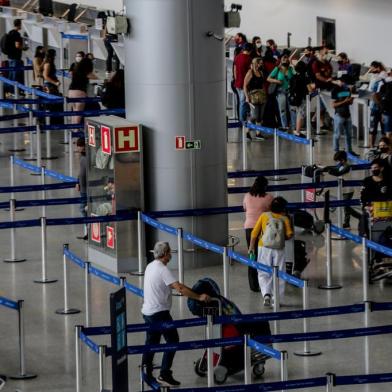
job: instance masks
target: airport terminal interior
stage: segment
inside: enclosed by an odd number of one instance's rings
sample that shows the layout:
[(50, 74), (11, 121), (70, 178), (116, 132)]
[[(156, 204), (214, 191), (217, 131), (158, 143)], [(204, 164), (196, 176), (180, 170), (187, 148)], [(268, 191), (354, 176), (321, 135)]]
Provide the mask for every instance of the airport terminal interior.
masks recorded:
[[(287, 1), (243, 0), (234, 4), (220, 0), (124, 0), (124, 4), (95, 4), (69, 5), (59, 1), (0, 1), (0, 46), (1, 50), (0, 105), (0, 391), (13, 392), (115, 392), (161, 390), (201, 391), (296, 391), (391, 392), (392, 314), (392, 232), (392, 57), (386, 45), (392, 4), (384, 0), (350, 2), (298, 0)], [(173, 256), (167, 265), (177, 281), (191, 288), (207, 277), (215, 300), (200, 304), (187, 290), (181, 295), (169, 284), (164, 288), (172, 292), (171, 315), (175, 321), (187, 320), (188, 326), (178, 324), (179, 342), (171, 369), (175, 383), (160, 372), (162, 352), (147, 344), (142, 308), (147, 264), (168, 260), (157, 252), (157, 241), (169, 242)], [(252, 238), (262, 238), (256, 258), (246, 239), (261, 214), (267, 222)], [(141, 365), (143, 352), (156, 352), (152, 378)], [(170, 331), (166, 320), (153, 324), (152, 330)], [(207, 339), (215, 339), (216, 346), (207, 350)], [(289, 203), (275, 211), (282, 197)], [(276, 245), (273, 235), (283, 238), (283, 245)], [(197, 303), (206, 310), (200, 315), (195, 311)], [(221, 315), (228, 317), (224, 323), (213, 320)], [(262, 191), (255, 192), (255, 183), (263, 183)], [(13, 42), (8, 32), (20, 35)], [(269, 203), (255, 203), (268, 196)]]

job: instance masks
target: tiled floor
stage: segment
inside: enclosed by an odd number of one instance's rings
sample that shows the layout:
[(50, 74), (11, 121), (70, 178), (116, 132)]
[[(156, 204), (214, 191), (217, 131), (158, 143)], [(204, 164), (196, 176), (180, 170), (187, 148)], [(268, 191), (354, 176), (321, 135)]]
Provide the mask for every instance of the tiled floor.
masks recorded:
[[(26, 381), (10, 381), (4, 390), (30, 392), (70, 392), (75, 390), (74, 325), (84, 324), (84, 313), (67, 316), (55, 315), (55, 310), (63, 306), (62, 259), (62, 244), (68, 242), (72, 251), (84, 258), (87, 253), (82, 241), (75, 239), (82, 229), (75, 226), (51, 227), (48, 233), (48, 277), (60, 279), (56, 284), (40, 285), (33, 282), (40, 274), (40, 228), (21, 229), (17, 231), (17, 254), (28, 259), (26, 263), (14, 264), (0, 263), (0, 280), (1, 294), (13, 299), (25, 299), (26, 322), (27, 370), (38, 374), (37, 379)], [(312, 343), (313, 349), (322, 351), (322, 356), (307, 358), (293, 356), (294, 352), (301, 349), (301, 343), (277, 344), (276, 348), (289, 351), (289, 380), (321, 376), (331, 372), (341, 375), (389, 372), (392, 342), (389, 336), (376, 337), (321, 341)], [(325, 280), (325, 248), (323, 236), (302, 236), (297, 234), (306, 240), (311, 262), (305, 273), (310, 283), (310, 307), (321, 307), (358, 303), (362, 302), (362, 281), (361, 248), (347, 241), (333, 241), (334, 278), (344, 286), (340, 291), (322, 291), (316, 287)], [(4, 308), (0, 308), (0, 373), (13, 374), (18, 369), (17, 346), (16, 313)], [(259, 294), (251, 292), (248, 287), (246, 267), (235, 264), (230, 267), (230, 296), (244, 313), (255, 312), (265, 312)], [(109, 293), (115, 289), (112, 285), (93, 278), (92, 291), (92, 326), (107, 325), (109, 321)], [(182, 381), (184, 387), (201, 387), (207, 385), (206, 380), (194, 374), (193, 363), (202, 354), (202, 350), (177, 353), (174, 364), (174, 375)], [(365, 323), (363, 314), (310, 319), (311, 331), (329, 330), (362, 327)], [(262, 142), (248, 143), (250, 167), (254, 169), (272, 169), (272, 139)], [(89, 350), (83, 350), (83, 392), (98, 391), (98, 357)], [(281, 168), (299, 166), (306, 158), (303, 146), (282, 141), (280, 163)], [(84, 310), (84, 291), (82, 271), (72, 264), (70, 273), (71, 281), (70, 306)], [(240, 139), (237, 130), (230, 130), (228, 148), (228, 170), (240, 169), (242, 160)], [(221, 266), (185, 271), (185, 282), (191, 286), (199, 277), (210, 276), (222, 286), (222, 275)], [(1, 162), (0, 181), (4, 186), (9, 184), (9, 167), (7, 150), (12, 142), (12, 136), (2, 136), (0, 146)], [(48, 162), (48, 168), (67, 173), (67, 155), (62, 145), (58, 144), (61, 135), (57, 134), (54, 138), (54, 150), (60, 159)], [(392, 301), (392, 287), (387, 281), (369, 286), (370, 299), (378, 301)], [(331, 136), (323, 136), (316, 145), (316, 162), (331, 163)], [(301, 291), (292, 287), (287, 287), (282, 310), (301, 309)], [(242, 228), (243, 214), (235, 214), (230, 217), (230, 234), (237, 236), (242, 240), (237, 250), (245, 252), (244, 234)], [(141, 300), (130, 294), (127, 298), (128, 304), (128, 323), (137, 323), (142, 321), (140, 312)], [(337, 387), (337, 391), (376, 392), (391, 391), (391, 384), (376, 384), (371, 386)], [(138, 369), (140, 357), (129, 357), (130, 391), (139, 390)], [(49, 217), (78, 216), (78, 206), (61, 206), (47, 209)], [(184, 298), (175, 297), (173, 303), (173, 315), (176, 319), (190, 317)], [(279, 364), (270, 359), (267, 365), (263, 382), (279, 381)], [(382, 325), (391, 323), (392, 319), (390, 312), (379, 312), (370, 315), (369, 325)], [(39, 180), (18, 167), (16, 171), (16, 184), (36, 184)], [(180, 334), (182, 340), (202, 339), (205, 335), (202, 328), (183, 329)], [(280, 322), (280, 332), (302, 332), (302, 320)], [(0, 230), (0, 243), (3, 259), (9, 256), (9, 230)], [(40, 214), (39, 208), (30, 208), (17, 213), (17, 219), (37, 218)], [(48, 197), (65, 197), (77, 194), (72, 190), (48, 192)], [(129, 334), (129, 344), (144, 344), (144, 334)], [(229, 378), (227, 384), (243, 384), (243, 372)], [(290, 201), (299, 201), (299, 191), (284, 193)], [(230, 205), (241, 205), (241, 195), (229, 196)], [(128, 282), (142, 286), (142, 278), (128, 276)], [(16, 196), (26, 199), (40, 198), (40, 195), (31, 193)], [(249, 180), (230, 180), (231, 185), (249, 184)], [(0, 221), (9, 220), (8, 212), (0, 210)], [(96, 342), (110, 344), (108, 339), (94, 338)], [(299, 176), (290, 176), (290, 182), (299, 182)], [(0, 201), (6, 201), (9, 195), (1, 194)], [(325, 390), (322, 387), (309, 390)]]

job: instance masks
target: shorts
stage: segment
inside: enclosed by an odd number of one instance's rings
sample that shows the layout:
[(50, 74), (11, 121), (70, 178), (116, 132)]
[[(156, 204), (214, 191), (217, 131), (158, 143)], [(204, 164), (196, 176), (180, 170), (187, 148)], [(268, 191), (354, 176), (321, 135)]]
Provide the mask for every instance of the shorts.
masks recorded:
[(383, 113), (382, 117), (382, 121), (384, 126), (384, 129), (385, 133), (392, 133), (392, 114), (389, 114)]
[(306, 100), (305, 100), (298, 106), (291, 106), (291, 110), (295, 111), (297, 116), (301, 117), (301, 119), (305, 119), (306, 117)]

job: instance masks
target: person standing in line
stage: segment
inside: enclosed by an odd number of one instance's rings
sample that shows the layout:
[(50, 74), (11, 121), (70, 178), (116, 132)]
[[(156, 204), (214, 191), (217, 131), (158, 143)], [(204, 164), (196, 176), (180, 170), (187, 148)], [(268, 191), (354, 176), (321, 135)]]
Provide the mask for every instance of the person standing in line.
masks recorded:
[[(87, 217), (87, 213), (86, 209), (87, 207), (87, 168), (86, 147), (86, 143), (84, 138), (78, 138), (76, 143), (77, 151), (80, 155), (79, 168), (78, 182), (76, 185), (76, 191), (80, 192), (80, 196), (82, 200), (80, 204), (80, 210), (82, 217)], [(84, 232), (83, 236), (77, 237), (79, 239), (87, 240), (88, 236), (87, 225), (83, 224)]]
[(37, 46), (36, 48), (34, 57), (33, 62), (33, 67), (34, 83), (40, 86), (42, 86), (43, 82), (43, 69), (45, 54), (45, 50), (43, 46)]
[(349, 75), (342, 75), (340, 79), (336, 83), (336, 87), (331, 91), (332, 106), (335, 110), (334, 123), (333, 148), (335, 152), (339, 152), (339, 141), (341, 133), (344, 133), (346, 151), (356, 157), (360, 155), (352, 150), (352, 125), (350, 107), (353, 103), (353, 99), (351, 95), (351, 88), (345, 83)]
[(253, 48), (251, 54), (252, 59), (259, 57), (262, 57), (263, 55), (262, 41), (260, 37), (258, 36), (254, 36), (252, 40), (252, 44)]
[(244, 89), (244, 83), (245, 77), (250, 68), (252, 60), (250, 53), (252, 49), (252, 45), (250, 43), (246, 43), (241, 53), (236, 56), (234, 62), (234, 75), (235, 87), (239, 95), (240, 103), (240, 121), (246, 123), (249, 112), (249, 106), (246, 100)]
[[(256, 179), (249, 192), (245, 194), (243, 201), (243, 208), (245, 212), (245, 220), (244, 225), (247, 247), (249, 250), (251, 239), (251, 234), (260, 215), (265, 212), (270, 211), (273, 198), (273, 196), (267, 193), (268, 180), (263, 176), (256, 177)], [(250, 288), (252, 291), (259, 292), (260, 288), (258, 283), (257, 270), (248, 266), (248, 279)], [(254, 253), (256, 261), (258, 254), (258, 249), (256, 246)]]
[[(7, 54), (10, 68), (18, 68), (24, 65), (22, 60), (23, 44), (23, 39), (20, 33), (22, 27), (22, 23), (21, 19), (14, 19), (14, 28), (8, 33), (7, 42), (7, 49), (8, 53)], [(9, 79), (24, 84), (24, 71), (19, 70), (15, 70), (9, 72)]]
[[(176, 279), (167, 265), (171, 259), (171, 249), (169, 243), (160, 241), (155, 244), (154, 249), (154, 261), (148, 264), (145, 271), (144, 280), (144, 300), (142, 308), (143, 317), (147, 325), (160, 325), (165, 322), (172, 322), (173, 320), (170, 314), (172, 299), (172, 289), (176, 290), (181, 294), (187, 297), (203, 302), (209, 302), (210, 298), (207, 294), (197, 294)], [(176, 387), (181, 383), (173, 378), (171, 369), (173, 361), (175, 355), (175, 351), (169, 351), (163, 353), (160, 375), (156, 380), (160, 385), (168, 387)], [(179, 343), (179, 336), (176, 328), (172, 328), (161, 331), (150, 329), (146, 331), (146, 345), (154, 345), (159, 343), (162, 335), (165, 339), (166, 343), (171, 344)], [(142, 365), (145, 369), (146, 375), (150, 381), (155, 381), (153, 374), (153, 364), (154, 352), (145, 352), (142, 358)]]
[[(258, 262), (271, 267), (278, 266), (280, 271), (284, 270), (285, 262), (285, 241), (291, 239), (294, 234), (292, 226), (286, 213), (287, 205), (287, 201), (281, 197), (275, 197), (271, 204), (271, 212), (265, 212), (260, 215), (251, 234), (251, 240), (249, 248), (249, 252), (254, 252), (258, 237)], [(272, 274), (258, 270), (258, 277), (260, 288), (265, 307), (271, 306), (272, 292)], [(279, 286), (280, 295), (283, 296), (285, 284), (284, 280), (280, 278), (280, 288)]]
[(61, 83), (57, 76), (56, 64), (55, 66), (56, 51), (53, 49), (48, 49), (45, 56), (43, 71), (44, 85), (50, 94), (56, 94), (60, 93), (58, 89)]

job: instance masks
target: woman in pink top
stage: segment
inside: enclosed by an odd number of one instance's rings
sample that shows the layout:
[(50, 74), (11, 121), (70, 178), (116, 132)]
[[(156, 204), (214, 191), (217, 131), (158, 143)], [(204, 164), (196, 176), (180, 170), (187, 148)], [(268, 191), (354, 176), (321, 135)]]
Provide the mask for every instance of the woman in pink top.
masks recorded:
[[(248, 250), (250, 243), (251, 233), (260, 215), (265, 212), (270, 211), (271, 204), (274, 197), (266, 193), (266, 189), (268, 185), (268, 180), (262, 176), (256, 177), (256, 179), (249, 192), (245, 194), (243, 201), (243, 206), (245, 213), (245, 221), (244, 226)], [(249, 267), (248, 272), (249, 285), (251, 290), (256, 292), (260, 291), (258, 280), (257, 270), (253, 268)], [(257, 261), (257, 248), (255, 257)]]

